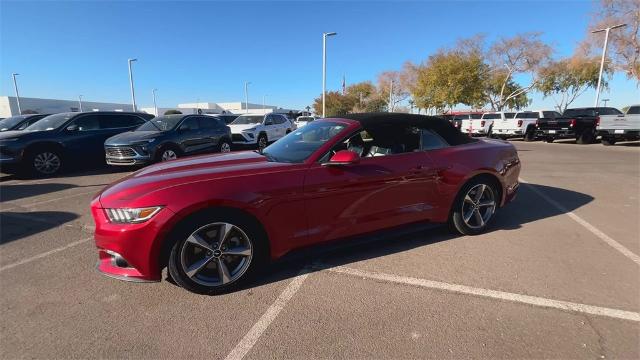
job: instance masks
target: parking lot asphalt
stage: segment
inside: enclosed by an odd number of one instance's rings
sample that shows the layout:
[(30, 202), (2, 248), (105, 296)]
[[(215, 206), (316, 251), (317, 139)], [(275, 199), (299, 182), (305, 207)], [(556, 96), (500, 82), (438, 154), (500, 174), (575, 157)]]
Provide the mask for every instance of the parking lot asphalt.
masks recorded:
[(585, 146), (563, 141), (550, 143), (514, 141), (522, 161), (522, 185), (516, 200), (498, 213), (490, 232), (477, 236), (453, 236), (441, 227), (326, 252), (309, 261), (284, 262), (271, 267), (261, 279), (239, 291), (219, 296), (205, 296), (188, 293), (168, 281), (136, 285), (107, 278), (93, 271), (97, 256), (92, 239), (93, 224), (89, 211), (90, 198), (105, 185), (130, 173), (125, 169), (103, 169), (74, 173), (51, 179), (24, 180), (0, 173), (0, 358), (225, 358), (229, 359), (304, 358), (640, 358), (640, 145), (636, 142), (607, 147), (597, 144)]

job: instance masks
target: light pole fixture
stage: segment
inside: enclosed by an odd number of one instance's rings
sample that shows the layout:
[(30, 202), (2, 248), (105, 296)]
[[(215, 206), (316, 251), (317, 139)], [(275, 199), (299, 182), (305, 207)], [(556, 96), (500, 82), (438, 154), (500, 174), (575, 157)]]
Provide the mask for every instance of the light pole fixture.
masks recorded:
[(21, 107), (19, 93), (16, 78), (17, 75), (20, 75), (17, 73), (12, 73), (12, 75), (14, 86), (16, 96), (16, 100), (18, 109), (18, 115), (21, 115)]
[(326, 38), (329, 36), (333, 36), (338, 34), (336, 32), (332, 32), (326, 33), (327, 32), (323, 33), (323, 67), (322, 72), (323, 76), (322, 81), (322, 115), (323, 119), (325, 117), (326, 107), (325, 103), (326, 87)]
[(603, 99), (602, 102), (604, 102), (604, 107), (608, 106), (607, 105), (607, 102), (611, 100), (609, 99)]
[(598, 107), (599, 103), (599, 99), (601, 88), (601, 84), (602, 76), (607, 49), (610, 30), (623, 27), (628, 24), (617, 24), (619, 25), (612, 26), (602, 29), (595, 30), (590, 33), (596, 33), (605, 32), (605, 38), (602, 55), (599, 73), (598, 81), (596, 90), (595, 107)]
[(130, 85), (132, 100), (132, 104), (133, 112), (137, 112), (136, 106), (135, 93), (133, 81), (132, 68), (132, 62), (137, 61), (137, 59), (133, 58), (135, 59), (128, 59), (128, 65), (129, 75)]
[(156, 100), (156, 93), (157, 89), (155, 87), (152, 91), (153, 101), (154, 107), (154, 111), (156, 118), (158, 115), (158, 110)]
[(248, 105), (248, 85), (252, 83), (251, 82), (245, 81), (244, 84), (245, 102), (245, 113), (247, 113), (249, 112)]
[(79, 111), (82, 112), (83, 112), (82, 99), (83, 95), (79, 95), (78, 97), (79, 101)]

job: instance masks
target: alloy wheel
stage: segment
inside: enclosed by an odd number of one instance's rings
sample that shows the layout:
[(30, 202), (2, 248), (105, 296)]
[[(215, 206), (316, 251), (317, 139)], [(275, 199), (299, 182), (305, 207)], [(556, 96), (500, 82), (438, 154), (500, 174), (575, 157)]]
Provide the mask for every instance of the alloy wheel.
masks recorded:
[(177, 159), (177, 155), (176, 152), (170, 149), (168, 149), (163, 151), (161, 159), (163, 161), (165, 161)]
[(258, 143), (258, 148), (261, 150), (265, 148), (266, 148), (267, 144), (267, 139), (263, 136), (259, 138)]
[(491, 218), (495, 212), (496, 202), (494, 192), (491, 187), (485, 184), (479, 184), (472, 187), (465, 196), (462, 205), (462, 218), (467, 226), (473, 229), (478, 229), (483, 227)]
[(221, 145), (220, 150), (222, 153), (227, 153), (231, 151), (231, 147), (229, 143), (225, 142), (224, 141)]
[(228, 223), (221, 222), (206, 225), (193, 232), (182, 245), (180, 253), (180, 263), (185, 275), (198, 284), (210, 287), (222, 286), (236, 281), (246, 272), (250, 265), (253, 257), (253, 248), (251, 240), (243, 230), (236, 226)]
[(33, 164), (34, 168), (40, 173), (48, 175), (56, 173), (60, 168), (61, 164), (61, 160), (59, 156), (52, 152), (43, 152), (38, 154), (34, 157)]

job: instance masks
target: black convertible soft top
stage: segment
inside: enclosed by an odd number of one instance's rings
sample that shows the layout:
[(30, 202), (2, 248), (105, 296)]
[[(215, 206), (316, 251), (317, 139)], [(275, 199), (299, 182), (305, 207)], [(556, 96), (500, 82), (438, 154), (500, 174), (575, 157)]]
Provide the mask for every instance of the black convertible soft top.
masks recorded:
[[(354, 114), (347, 114), (336, 117), (358, 121), (366, 129), (386, 128), (390, 130), (394, 128), (405, 128), (409, 126), (432, 130), (442, 137), (446, 141), (451, 145), (457, 145), (469, 143), (475, 140), (457, 130), (449, 121), (438, 117), (424, 115), (400, 113), (358, 113)], [(393, 126), (397, 124), (401, 126)]]

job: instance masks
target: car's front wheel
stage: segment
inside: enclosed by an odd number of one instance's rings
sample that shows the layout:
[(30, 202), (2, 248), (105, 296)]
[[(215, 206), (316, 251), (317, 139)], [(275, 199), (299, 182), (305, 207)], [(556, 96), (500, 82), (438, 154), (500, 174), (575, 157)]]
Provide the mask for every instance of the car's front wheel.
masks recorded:
[(481, 177), (472, 180), (464, 185), (454, 202), (449, 224), (452, 229), (464, 235), (475, 235), (484, 232), (494, 215), (498, 204), (498, 193), (494, 183), (487, 178)]
[(268, 140), (266, 135), (264, 134), (260, 134), (257, 141), (259, 150), (262, 150), (267, 147), (268, 143)]
[(30, 151), (27, 157), (26, 162), (30, 172), (35, 175), (40, 176), (52, 176), (62, 171), (63, 163), (62, 157), (58, 151), (50, 149), (42, 149), (38, 150)]
[(260, 234), (252, 223), (240, 217), (214, 217), (199, 217), (199, 220), (192, 221), (176, 234), (177, 241), (171, 251), (168, 264), (168, 271), (173, 280), (182, 287), (190, 291), (203, 294), (217, 294), (226, 292), (248, 280), (264, 262), (265, 249)]
[(177, 159), (179, 156), (179, 152), (176, 148), (172, 147), (166, 147), (162, 149), (161, 149), (159, 153), (158, 160), (162, 162), (173, 160)]

